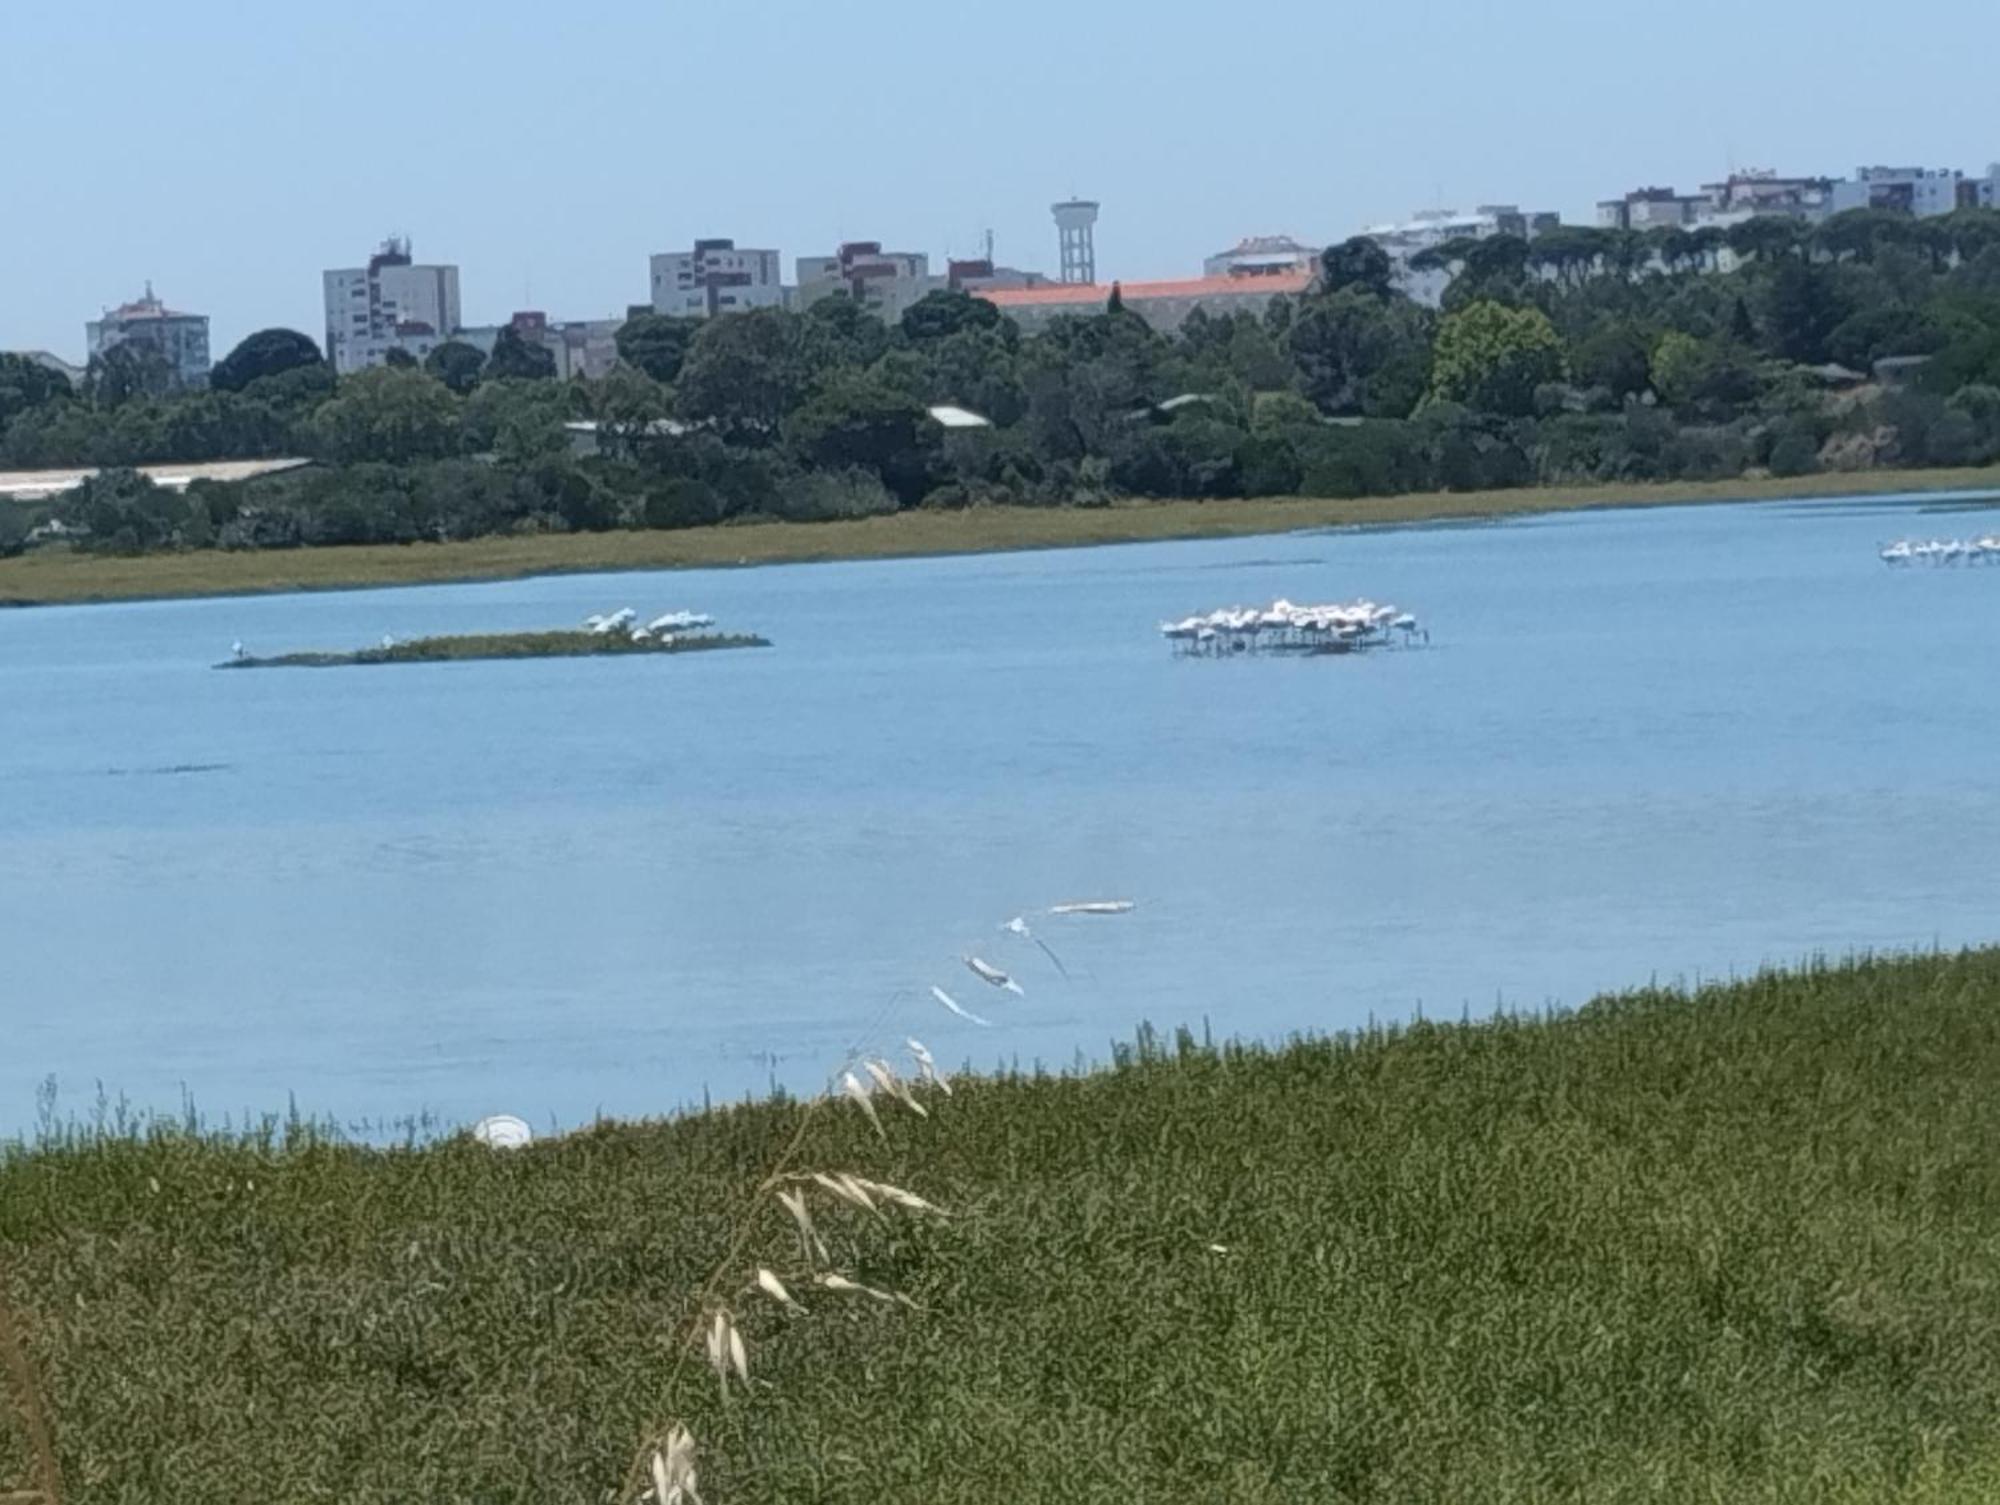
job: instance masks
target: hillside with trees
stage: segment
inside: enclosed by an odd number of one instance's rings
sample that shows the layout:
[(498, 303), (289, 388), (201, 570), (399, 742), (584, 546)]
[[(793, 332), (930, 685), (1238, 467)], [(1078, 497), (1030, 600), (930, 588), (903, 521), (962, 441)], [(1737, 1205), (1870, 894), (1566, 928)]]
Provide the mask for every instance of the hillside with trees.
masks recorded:
[[(683, 527), (749, 517), (812, 520), (967, 505), (1089, 506), (1124, 497), (1366, 496), (1543, 485), (1730, 479), (1741, 475), (1986, 464), (2000, 457), (2000, 211), (1967, 210), (1933, 220), (1862, 210), (1811, 227), (1771, 217), (1720, 230), (1628, 232), (1566, 227), (1528, 242), (1506, 236), (1439, 246), (1421, 261), (1452, 276), (1439, 310), (1404, 297), (1379, 246), (1359, 238), (1328, 250), (1314, 290), (1255, 317), (1196, 314), (1169, 338), (1117, 303), (1027, 337), (992, 305), (959, 293), (933, 293), (891, 328), (844, 299), (699, 322), (642, 314), (620, 331), (618, 367), (602, 379), (558, 381), (546, 352), (516, 336), (485, 356), (467, 344), (338, 380), (308, 336), (281, 329), (255, 333), (217, 365), (209, 391), (168, 395), (133, 361), (99, 361), (79, 391), (24, 358), (0, 356), (0, 468), (104, 467), (58, 507), (74, 547), (125, 552), (455, 539), (493, 534)], [(321, 465), (247, 487), (198, 484), (184, 497), (161, 495), (129, 466), (305, 455)], [(985, 415), (990, 429), (945, 429), (928, 411), (944, 403)], [(18, 517), (0, 525), (0, 552), (30, 545)]]

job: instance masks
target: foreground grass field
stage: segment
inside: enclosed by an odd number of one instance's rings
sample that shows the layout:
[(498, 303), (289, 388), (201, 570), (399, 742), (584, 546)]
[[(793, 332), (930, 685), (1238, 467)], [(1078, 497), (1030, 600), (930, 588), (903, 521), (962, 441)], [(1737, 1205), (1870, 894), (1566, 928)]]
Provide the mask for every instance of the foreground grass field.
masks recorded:
[(1102, 508), (983, 507), (960, 512), (915, 512), (847, 522), (735, 524), (685, 530), (495, 538), (444, 544), (339, 547), (238, 553), (211, 551), (126, 558), (43, 551), (0, 562), (0, 606), (487, 580), (546, 574), (939, 555), (1170, 539), (1253, 535), (1336, 525), (1393, 524), (1597, 508), (2000, 488), (2000, 468), (1961, 470), (1884, 471), (1719, 482), (1420, 494), (1349, 500), (1301, 499), (1130, 502)]
[[(1633, 994), (1558, 1020), (1436, 1027), (1265, 1051), (1157, 1051), (1086, 1079), (966, 1079), (922, 1121), (884, 1105), (886, 1141), (845, 1103), (808, 1125), (804, 1165), (894, 1181), (947, 1205), (949, 1220), (821, 1216), (860, 1279), (908, 1293), (922, 1310), (801, 1288), (810, 1316), (741, 1303), (756, 1386), (726, 1403), (700, 1360), (679, 1364), (670, 1339), (804, 1107), (778, 1104), (582, 1134), (509, 1156), (459, 1141), (413, 1151), (78, 1138), (0, 1160), (0, 1268), (47, 1390), (72, 1501), (598, 1501), (610, 1498), (639, 1440), (671, 1417), (693, 1428), (708, 1502), (945, 1502), (1992, 1501), (2000, 1482), (2000, 951), (1779, 974), (1695, 995)], [(785, 1269), (799, 1260), (787, 1219), (773, 1208), (744, 1255)], [(18, 1438), (0, 1444), (0, 1486), (28, 1474)]]

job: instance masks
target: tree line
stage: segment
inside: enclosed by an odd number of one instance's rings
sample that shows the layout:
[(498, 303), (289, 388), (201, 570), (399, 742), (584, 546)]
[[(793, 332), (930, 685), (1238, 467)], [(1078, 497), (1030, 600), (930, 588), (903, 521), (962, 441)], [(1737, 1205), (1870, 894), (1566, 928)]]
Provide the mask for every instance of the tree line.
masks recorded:
[[(1328, 249), (1312, 290), (1255, 314), (1194, 314), (1174, 336), (1158, 334), (1119, 300), (1026, 336), (992, 304), (958, 293), (932, 293), (891, 326), (845, 299), (697, 321), (639, 314), (618, 332), (619, 364), (604, 378), (558, 381), (550, 354), (507, 329), (489, 356), (461, 342), (338, 380), (312, 339), (288, 329), (255, 333), (216, 365), (207, 391), (173, 393), (156, 359), (128, 345), (94, 362), (80, 389), (22, 357), (0, 356), (0, 467), (104, 466), (57, 510), (78, 547), (123, 551), (450, 539), (495, 533), (681, 527), (751, 516), (809, 520), (987, 503), (1097, 505), (1118, 497), (1363, 496), (1418, 490), (1808, 474), (1823, 468), (1984, 464), (2000, 457), (2000, 212), (1969, 209), (1934, 219), (1858, 210), (1815, 227), (1764, 217), (1723, 230), (1624, 232), (1567, 226), (1528, 241), (1507, 236), (1452, 242), (1417, 259), (1451, 279), (1438, 310), (1406, 297), (1382, 248), (1363, 238)], [(248, 487), (199, 484), (181, 498), (158, 493), (131, 465), (303, 455), (323, 464)], [(928, 411), (944, 403), (985, 415), (990, 429), (945, 429)], [(0, 508), (0, 551), (28, 541), (19, 509)], [(1881, 361), (1902, 368), (1893, 384), (1872, 379)]]

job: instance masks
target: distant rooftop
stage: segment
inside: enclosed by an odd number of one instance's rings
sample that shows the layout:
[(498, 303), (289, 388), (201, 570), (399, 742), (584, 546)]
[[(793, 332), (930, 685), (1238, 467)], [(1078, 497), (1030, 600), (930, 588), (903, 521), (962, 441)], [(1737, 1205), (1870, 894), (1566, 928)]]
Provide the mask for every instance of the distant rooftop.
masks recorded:
[(151, 319), (161, 320), (199, 318), (204, 316), (172, 310), (156, 297), (149, 281), (141, 298), (104, 313), (104, 322), (133, 322)]
[[(1116, 285), (1126, 303), (1160, 299), (1177, 299), (1254, 294), (1267, 295), (1305, 292), (1314, 280), (1308, 272), (1247, 277), (1232, 276), (1164, 281), (1123, 282)], [(1109, 302), (1113, 284), (1058, 284), (1031, 288), (979, 290), (975, 295), (1003, 308), (1038, 306), (1101, 306)]]

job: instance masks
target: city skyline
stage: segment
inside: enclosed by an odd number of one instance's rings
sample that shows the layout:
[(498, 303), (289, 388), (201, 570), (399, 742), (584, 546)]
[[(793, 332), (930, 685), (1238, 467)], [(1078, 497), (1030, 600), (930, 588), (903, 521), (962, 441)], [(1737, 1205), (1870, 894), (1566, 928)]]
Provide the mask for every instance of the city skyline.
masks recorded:
[[(672, 18), (631, 0), (549, 17), (523, 0), (415, 11), (369, 2), (350, 8), (337, 35), (303, 17), (244, 15), (219, 0), (190, 0), (154, 17), (101, 0), (14, 18), (0, 85), (35, 116), (62, 122), (4, 181), (13, 235), (0, 235), (0, 347), (82, 355), (83, 324), (152, 284), (170, 305), (211, 315), (216, 352), (269, 324), (321, 330), (321, 272), (353, 264), (393, 231), (411, 235), (418, 259), (462, 267), (466, 322), (491, 325), (530, 307), (564, 320), (614, 317), (648, 298), (648, 258), (714, 235), (807, 257), (859, 239), (947, 258), (974, 255), (990, 227), (1000, 261), (1054, 275), (1058, 253), (1048, 205), (1073, 193), (1101, 199), (1100, 278), (1184, 277), (1245, 235), (1282, 234), (1326, 242), (1421, 208), (1510, 201), (1590, 224), (1597, 201), (1655, 182), (1688, 188), (1744, 166), (1831, 176), (1877, 161), (1982, 169), (2000, 150), (1971, 90), (1919, 90), (1895, 112), (1832, 106), (1941, 46), (1978, 54), (2000, 23), (1969, 0), (1948, 2), (1925, 33), (1851, 41), (1861, 5), (1779, 5), (1754, 15), (1699, 2), (1604, 33), (1582, 5), (1560, 0), (1531, 26), (1466, 2), (1435, 6), (1424, 16), (1329, 16), (1300, 3), (1269, 6), (1257, 25), (1216, 27), (1212, 10), (1168, 2), (1135, 19), (1024, 0), (1005, 30), (942, 16), (857, 42), (812, 8), (780, 2), (755, 38), (707, 17)], [(1673, 109), (1675, 69), (1742, 72), (1699, 111)], [(391, 79), (381, 56), (453, 57), (454, 66)], [(1355, 58), (1407, 58), (1405, 68), (1360, 67)]]

